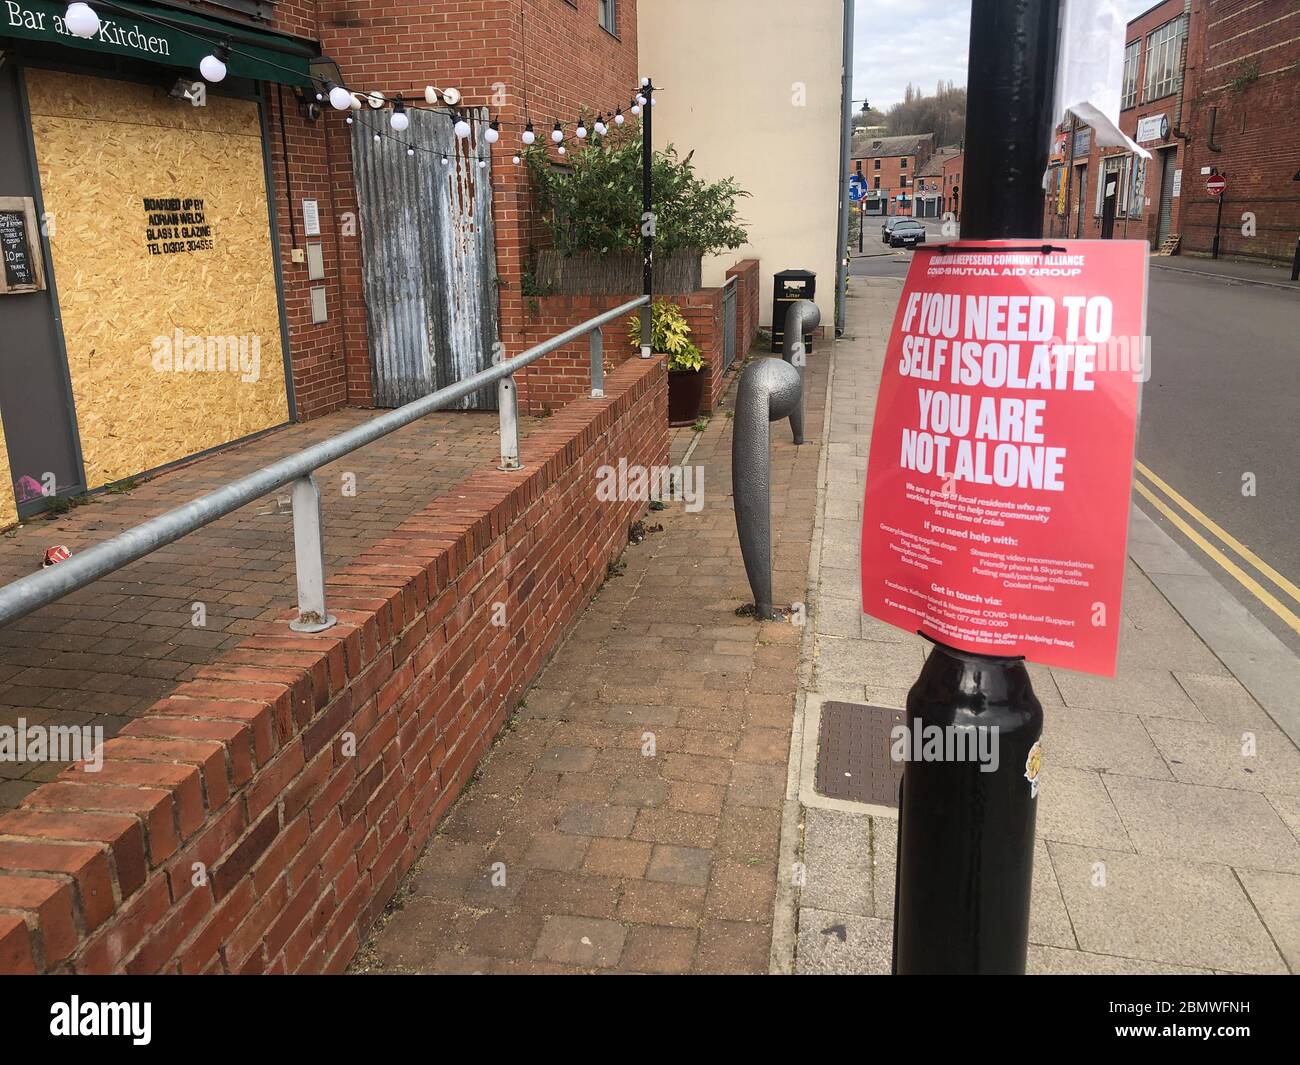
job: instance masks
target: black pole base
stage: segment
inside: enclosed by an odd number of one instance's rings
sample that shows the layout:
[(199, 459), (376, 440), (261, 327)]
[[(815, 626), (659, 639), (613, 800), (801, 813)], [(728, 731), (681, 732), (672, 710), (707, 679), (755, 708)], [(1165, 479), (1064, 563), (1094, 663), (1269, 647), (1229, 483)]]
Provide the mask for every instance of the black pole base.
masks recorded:
[(899, 974), (1023, 974), (1026, 965), (1036, 803), (1043, 715), (1023, 660), (979, 656), (936, 644), (907, 700), (906, 760), (901, 791), (894, 941), (894, 971)]

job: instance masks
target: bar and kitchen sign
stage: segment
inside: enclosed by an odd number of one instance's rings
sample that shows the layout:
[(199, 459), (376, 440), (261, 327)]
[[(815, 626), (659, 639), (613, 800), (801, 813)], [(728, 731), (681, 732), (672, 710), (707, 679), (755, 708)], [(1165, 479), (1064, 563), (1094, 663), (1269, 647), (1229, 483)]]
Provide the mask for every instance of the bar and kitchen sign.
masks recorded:
[(57, 39), (63, 43), (99, 51), (110, 51), (126, 55), (145, 56), (166, 59), (171, 57), (171, 41), (159, 27), (142, 28), (140, 24), (132, 21), (117, 20), (101, 15), (100, 32), (90, 40), (77, 37), (67, 29), (63, 16), (66, 6), (35, 2), (35, 0), (2, 0), (5, 19), (0, 25), (0, 33), (39, 40)]
[[(155, 19), (147, 6), (115, 3), (112, 14), (100, 7), (101, 30), (89, 39), (73, 35), (67, 28), (64, 16), (67, 4), (45, 0), (0, 0), (0, 37), (15, 37), (146, 61), (196, 71), (202, 59), (212, 51), (213, 44), (231, 35), (231, 26), (190, 12), (168, 8)], [(293, 38), (268, 32), (239, 29), (238, 50), (232, 50), (226, 62), (231, 76), (306, 86), (314, 85), (309, 58), (292, 48), (284, 50), (283, 45), (296, 43)], [(253, 38), (265, 44), (252, 43)]]

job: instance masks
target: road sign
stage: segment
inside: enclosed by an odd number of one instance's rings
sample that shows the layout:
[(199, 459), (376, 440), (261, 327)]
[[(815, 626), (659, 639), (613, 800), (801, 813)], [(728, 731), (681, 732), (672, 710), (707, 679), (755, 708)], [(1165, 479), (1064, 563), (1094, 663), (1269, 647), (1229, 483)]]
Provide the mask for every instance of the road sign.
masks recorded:
[(849, 187), (849, 197), (852, 202), (856, 203), (861, 201), (866, 197), (867, 187), (865, 179), (856, 174), (851, 177)]
[(1227, 185), (1226, 179), (1220, 175), (1214, 175), (1207, 180), (1206, 187), (1208, 193), (1215, 196), (1220, 196), (1226, 191)]

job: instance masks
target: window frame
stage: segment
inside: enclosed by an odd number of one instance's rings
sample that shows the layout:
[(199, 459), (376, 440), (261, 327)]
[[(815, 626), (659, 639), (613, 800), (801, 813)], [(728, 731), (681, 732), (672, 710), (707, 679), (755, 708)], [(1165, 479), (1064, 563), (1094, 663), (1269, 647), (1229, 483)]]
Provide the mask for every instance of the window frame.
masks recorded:
[(1125, 45), (1122, 90), (1121, 111), (1135, 107), (1138, 101), (1139, 83), (1139, 70), (1142, 52), (1143, 38), (1139, 37)]
[(1143, 78), (1143, 103), (1149, 102), (1172, 94), (1176, 89), (1178, 77), (1178, 65), (1185, 33), (1185, 21), (1180, 14), (1149, 33), (1146, 38), (1146, 65)]
[[(618, 0), (597, 0), (597, 19), (599, 27), (615, 38), (619, 38), (619, 17)], [(607, 16), (609, 24), (605, 23)]]

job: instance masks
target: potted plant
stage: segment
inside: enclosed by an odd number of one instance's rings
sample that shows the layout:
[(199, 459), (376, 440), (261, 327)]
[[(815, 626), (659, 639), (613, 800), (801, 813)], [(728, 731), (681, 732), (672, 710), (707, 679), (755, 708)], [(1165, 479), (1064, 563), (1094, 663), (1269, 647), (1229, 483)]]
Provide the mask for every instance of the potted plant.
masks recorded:
[[(699, 348), (690, 339), (691, 329), (679, 307), (666, 300), (657, 300), (652, 307), (652, 349), (654, 353), (667, 355), (669, 383), (668, 393), (669, 425), (674, 427), (692, 425), (699, 416), (704, 388), (708, 378), (708, 364)], [(639, 349), (641, 341), (641, 323), (639, 315), (633, 317), (629, 330), (629, 339), (632, 346)]]

